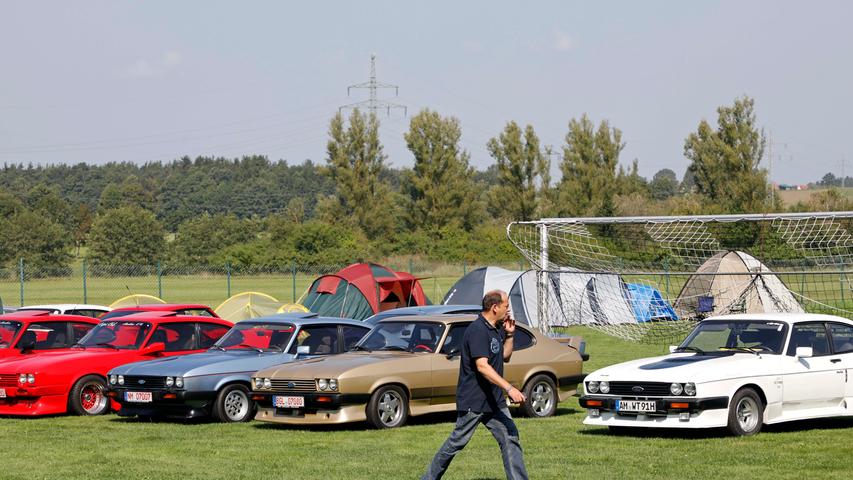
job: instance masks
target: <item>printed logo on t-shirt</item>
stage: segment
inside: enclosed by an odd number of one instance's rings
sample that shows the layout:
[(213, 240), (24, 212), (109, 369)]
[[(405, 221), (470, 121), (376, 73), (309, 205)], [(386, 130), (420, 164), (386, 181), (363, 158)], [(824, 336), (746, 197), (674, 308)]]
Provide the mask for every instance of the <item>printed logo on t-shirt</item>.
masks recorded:
[(496, 338), (492, 338), (491, 341), (490, 346), (491, 352), (495, 354), (499, 352), (500, 348), (500, 344)]

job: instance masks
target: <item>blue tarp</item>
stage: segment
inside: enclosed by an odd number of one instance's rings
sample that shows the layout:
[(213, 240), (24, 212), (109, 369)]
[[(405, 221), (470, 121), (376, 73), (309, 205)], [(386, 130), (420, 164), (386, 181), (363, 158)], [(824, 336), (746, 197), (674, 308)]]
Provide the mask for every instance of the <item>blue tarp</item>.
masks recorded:
[(634, 315), (639, 323), (654, 321), (678, 320), (678, 316), (668, 302), (663, 299), (659, 291), (650, 286), (642, 284), (625, 284), (630, 296), (630, 302)]

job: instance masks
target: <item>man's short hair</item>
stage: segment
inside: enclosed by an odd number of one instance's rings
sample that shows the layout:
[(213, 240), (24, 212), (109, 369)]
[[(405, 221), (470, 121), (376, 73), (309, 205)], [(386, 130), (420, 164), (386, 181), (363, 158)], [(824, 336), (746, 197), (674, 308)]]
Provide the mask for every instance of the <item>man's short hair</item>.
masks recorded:
[(493, 290), (486, 293), (483, 298), (482, 303), (482, 312), (490, 311), (493, 306), (499, 305), (503, 302), (503, 298), (505, 293), (500, 290)]

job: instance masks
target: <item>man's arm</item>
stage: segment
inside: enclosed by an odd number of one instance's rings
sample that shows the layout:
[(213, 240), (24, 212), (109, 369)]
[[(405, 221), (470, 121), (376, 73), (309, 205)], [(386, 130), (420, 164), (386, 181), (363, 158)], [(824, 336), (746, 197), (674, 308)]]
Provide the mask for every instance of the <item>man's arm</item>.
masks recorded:
[(490, 382), (498, 386), (508, 393), (507, 394), (513, 403), (521, 403), (527, 399), (519, 390), (515, 388), (506, 380), (497, 373), (488, 362), (488, 358), (484, 357), (478, 357), (476, 360), (476, 366), (478, 373), (484, 377)]

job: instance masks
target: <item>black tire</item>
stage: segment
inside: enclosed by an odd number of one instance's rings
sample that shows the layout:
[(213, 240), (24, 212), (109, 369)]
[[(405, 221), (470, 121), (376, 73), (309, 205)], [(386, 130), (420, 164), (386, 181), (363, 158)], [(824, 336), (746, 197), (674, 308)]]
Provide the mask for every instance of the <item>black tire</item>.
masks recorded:
[(376, 428), (383, 429), (400, 427), (406, 423), (409, 409), (407, 393), (401, 388), (394, 385), (388, 385), (382, 387), (375, 391), (368, 402), (366, 414), (369, 422)]
[(521, 409), (525, 416), (533, 418), (542, 418), (554, 415), (559, 401), (558, 390), (553, 380), (548, 375), (542, 374), (538, 374), (528, 381), (524, 388), (523, 393), (527, 399), (521, 405)]
[(750, 436), (759, 433), (762, 427), (764, 406), (760, 397), (754, 389), (746, 387), (736, 392), (731, 401), (729, 407), (727, 428), (734, 436)]
[(231, 384), (221, 389), (216, 398), (213, 410), (214, 417), (220, 422), (229, 423), (249, 422), (254, 416), (255, 410), (255, 404), (250, 397), (248, 388), (240, 384)]
[(78, 380), (71, 389), (68, 400), (70, 413), (78, 415), (87, 416), (101, 415), (108, 412), (110, 408), (110, 402), (108, 397), (106, 397), (107, 385), (105, 379), (97, 375), (87, 375)]

